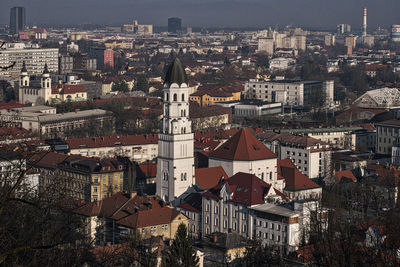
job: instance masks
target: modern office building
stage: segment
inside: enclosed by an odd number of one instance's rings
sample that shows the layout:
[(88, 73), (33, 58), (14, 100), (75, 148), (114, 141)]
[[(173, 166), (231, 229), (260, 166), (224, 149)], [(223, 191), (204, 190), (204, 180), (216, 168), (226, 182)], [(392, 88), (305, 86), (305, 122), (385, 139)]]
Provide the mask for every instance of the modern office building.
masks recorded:
[(13, 35), (17, 35), (19, 32), (24, 30), (26, 21), (26, 17), (25, 8), (23, 7), (12, 7), (10, 11), (10, 31), (9, 33)]
[(173, 17), (168, 19), (168, 32), (172, 33), (176, 33), (181, 31), (182, 29), (181, 25), (182, 19), (177, 17)]
[(274, 103), (275, 102), (281, 102), (284, 106), (305, 107), (312, 107), (331, 106), (333, 102), (334, 81), (306, 81), (284, 80), (267, 81), (255, 79), (250, 79), (245, 85), (245, 98), (254, 100), (257, 99)]

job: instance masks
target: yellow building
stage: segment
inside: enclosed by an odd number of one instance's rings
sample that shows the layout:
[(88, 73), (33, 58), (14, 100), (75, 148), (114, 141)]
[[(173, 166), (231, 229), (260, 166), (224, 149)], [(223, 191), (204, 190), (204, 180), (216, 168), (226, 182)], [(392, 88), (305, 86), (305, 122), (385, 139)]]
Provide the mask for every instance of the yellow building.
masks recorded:
[(214, 105), (214, 103), (220, 102), (239, 101), (241, 98), (241, 92), (243, 91), (243, 87), (239, 86), (229, 86), (227, 87), (216, 87), (207, 89), (203, 87), (204, 88), (199, 88), (196, 92), (190, 95), (190, 100), (197, 103), (201, 106), (209, 106)]
[(103, 199), (113, 194), (123, 190), (124, 172), (124, 164), (114, 159), (108, 159), (90, 158), (79, 156), (70, 156), (60, 163), (58, 167), (59, 171), (59, 175), (63, 177), (63, 181), (65, 181), (64, 188), (66, 194), (78, 200), (91, 201), (95, 201)]

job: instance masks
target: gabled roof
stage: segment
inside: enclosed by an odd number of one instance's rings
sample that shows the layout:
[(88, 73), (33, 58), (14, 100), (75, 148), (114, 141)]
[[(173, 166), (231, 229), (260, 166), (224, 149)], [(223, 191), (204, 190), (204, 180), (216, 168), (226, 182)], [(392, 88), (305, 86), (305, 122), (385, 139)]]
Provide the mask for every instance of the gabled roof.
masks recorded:
[(278, 160), (277, 163), (278, 175), (280, 175), (285, 179), (286, 183), (286, 185), (285, 190), (292, 191), (305, 190), (309, 189), (320, 188), (320, 186), (311, 180), (305, 175), (299, 171), (290, 159), (285, 159), (281, 160)]
[(178, 216), (181, 215), (183, 220), (186, 217), (176, 210), (165, 205), (163, 201), (157, 197), (138, 196), (136, 193), (128, 194), (120, 192), (97, 202), (92, 202), (75, 209), (74, 212), (81, 215), (89, 217), (99, 216), (100, 217), (105, 217), (113, 219), (118, 224), (131, 228), (138, 228), (164, 224), (168, 224)]
[(224, 170), (221, 166), (216, 166), (218, 167), (202, 168), (195, 169), (195, 176), (196, 184), (203, 190), (207, 190), (214, 187), (219, 183), (221, 179), (228, 179), (228, 176)]
[(210, 154), (210, 158), (214, 158), (232, 160), (245, 161), (249, 161), (267, 159), (271, 159), (276, 158), (276, 155), (271, 151), (263, 144), (247, 129), (242, 129), (231, 138)]
[(352, 170), (342, 170), (344, 171), (339, 171), (335, 172), (334, 176), (337, 183), (344, 182), (357, 182), (357, 179), (351, 171)]
[(250, 206), (265, 203), (265, 196), (270, 195), (275, 195), (280, 196), (283, 200), (287, 196), (281, 192), (265, 182), (256, 176), (248, 173), (238, 172), (227, 180), (220, 182), (217, 186), (202, 194), (203, 197), (212, 197), (220, 200), (220, 192), (225, 185), (229, 191), (229, 192), (233, 194), (230, 201), (238, 203), (243, 205)]

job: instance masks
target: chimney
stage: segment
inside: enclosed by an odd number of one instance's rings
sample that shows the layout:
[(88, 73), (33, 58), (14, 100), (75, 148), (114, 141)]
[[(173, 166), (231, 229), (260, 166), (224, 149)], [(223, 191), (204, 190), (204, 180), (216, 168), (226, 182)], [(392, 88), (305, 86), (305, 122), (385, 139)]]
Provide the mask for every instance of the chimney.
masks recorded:
[(213, 237), (213, 243), (217, 243), (217, 241), (218, 239), (216, 234), (214, 234)]

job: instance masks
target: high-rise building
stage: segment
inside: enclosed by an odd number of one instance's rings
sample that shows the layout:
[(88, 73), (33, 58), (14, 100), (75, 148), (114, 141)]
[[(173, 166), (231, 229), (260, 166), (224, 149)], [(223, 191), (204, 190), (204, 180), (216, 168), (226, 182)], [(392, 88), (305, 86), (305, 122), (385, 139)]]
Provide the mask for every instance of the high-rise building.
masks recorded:
[(337, 25), (337, 34), (339, 35), (343, 35), (351, 32), (351, 25), (347, 24), (341, 24)]
[(391, 36), (392, 41), (395, 42), (400, 42), (400, 25), (392, 25)]
[(191, 121), (189, 117), (189, 91), (187, 78), (183, 66), (177, 57), (169, 67), (164, 82), (164, 114), (158, 140), (159, 149), (158, 151), (156, 192), (164, 201), (179, 204), (180, 199), (182, 199), (194, 183), (194, 136), (191, 129)]
[(177, 17), (173, 17), (168, 19), (168, 32), (172, 33), (176, 33), (181, 31), (181, 25), (182, 19)]
[(25, 8), (23, 7), (12, 7), (10, 11), (10, 34), (15, 35), (19, 33), (19, 31), (23, 31), (25, 27), (26, 19)]
[[(2, 67), (5, 69), (0, 69), (0, 77), (18, 77), (24, 61), (26, 65), (26, 68), (31, 75), (37, 75), (42, 73), (45, 64), (47, 63), (49, 72), (58, 72), (58, 66), (59, 48), (36, 48), (28, 46), (22, 43), (8, 43), (5, 48), (2, 49), (0, 55), (0, 67)], [(12, 68), (4, 68), (11, 65), (15, 66)]]

